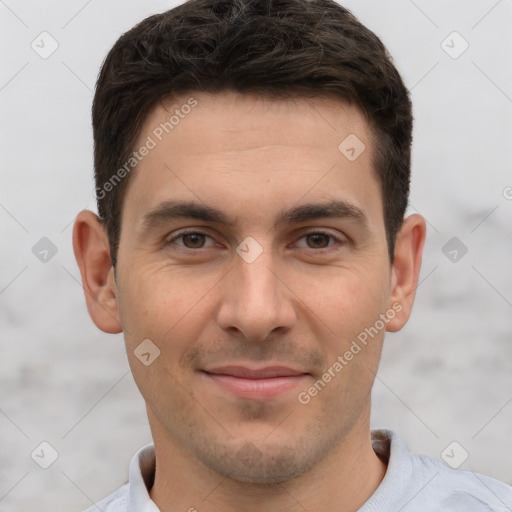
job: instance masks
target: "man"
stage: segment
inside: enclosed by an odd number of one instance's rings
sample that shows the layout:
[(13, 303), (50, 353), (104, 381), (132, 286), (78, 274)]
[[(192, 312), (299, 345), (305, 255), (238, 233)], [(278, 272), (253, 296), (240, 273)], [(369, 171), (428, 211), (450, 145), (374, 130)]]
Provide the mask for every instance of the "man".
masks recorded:
[(136, 382), (144, 398), (154, 443), (137, 452), (130, 466), (129, 483), (90, 509), (106, 511), (319, 511), (501, 511), (512, 510), (512, 488), (482, 475), (451, 470), (435, 460), (409, 453), (398, 435), (388, 430), (370, 431), (370, 393), (378, 367), (385, 331), (401, 330), (409, 318), (417, 285), (426, 224), (418, 214), (404, 219), (409, 190), (412, 119), (409, 95), (380, 40), (346, 10), (330, 0), (191, 0), (165, 13), (148, 18), (121, 37), (107, 56), (98, 80), (93, 107), (95, 170), (99, 216), (85, 210), (78, 215), (74, 229), (74, 248), (82, 278), (89, 312), (97, 326), (107, 333), (124, 333), (129, 361)]

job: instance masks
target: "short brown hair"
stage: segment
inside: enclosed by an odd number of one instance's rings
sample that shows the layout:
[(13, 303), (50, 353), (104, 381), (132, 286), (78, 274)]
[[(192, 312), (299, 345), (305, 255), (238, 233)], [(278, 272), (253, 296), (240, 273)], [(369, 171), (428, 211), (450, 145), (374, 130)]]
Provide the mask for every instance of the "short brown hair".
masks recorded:
[(142, 124), (150, 110), (161, 100), (192, 91), (218, 92), (232, 90), (243, 93), (257, 93), (273, 98), (296, 96), (331, 96), (357, 105), (366, 116), (375, 138), (372, 146), (374, 167), (382, 189), (385, 223), (389, 254), (392, 261), (396, 236), (402, 224), (408, 201), (410, 176), (410, 153), (412, 138), (412, 115), (409, 94), (385, 47), (377, 36), (358, 21), (349, 11), (332, 0), (190, 0), (161, 14), (150, 16), (121, 36), (107, 55), (99, 74), (92, 108), (95, 178), (99, 216), (107, 232), (114, 268), (119, 243), (121, 210), (129, 175), (112, 185), (112, 178), (129, 158)]

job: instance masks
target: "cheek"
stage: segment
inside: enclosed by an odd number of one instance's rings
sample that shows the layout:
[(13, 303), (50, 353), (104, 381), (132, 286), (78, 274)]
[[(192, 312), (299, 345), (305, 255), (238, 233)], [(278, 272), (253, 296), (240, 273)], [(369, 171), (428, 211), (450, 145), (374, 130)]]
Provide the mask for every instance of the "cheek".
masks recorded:
[(160, 352), (154, 364), (154, 370), (159, 369), (159, 374), (166, 371), (172, 375), (176, 373), (180, 359), (189, 347), (199, 340), (206, 323), (213, 316), (212, 307), (211, 292), (216, 280), (205, 276), (195, 279), (190, 279), (176, 269), (170, 270), (164, 270), (142, 272), (136, 275), (132, 272), (131, 279), (123, 289), (120, 305), (126, 347), (132, 370), (137, 373), (144, 372), (143, 379), (154, 379), (156, 375), (149, 376), (136, 356), (138, 346), (147, 339), (154, 343)]
[(304, 311), (309, 317), (316, 318), (316, 323), (319, 328), (331, 333), (337, 348), (350, 341), (366, 328), (372, 326), (387, 306), (389, 288), (385, 272), (376, 272), (365, 268), (353, 269), (339, 268), (320, 278), (311, 279), (297, 278), (297, 282), (302, 283), (297, 293), (307, 307)]
[[(205, 293), (198, 290), (183, 292), (184, 288), (171, 286), (161, 276), (154, 280), (147, 279), (144, 285), (127, 291), (123, 299), (124, 335), (129, 363), (136, 383), (141, 393), (151, 406), (157, 410), (184, 406), (191, 400), (187, 392), (190, 375), (184, 374), (179, 365), (184, 353), (199, 339), (204, 328), (204, 319), (208, 317), (208, 303), (204, 298)], [(164, 390), (172, 390), (171, 396)], [(151, 356), (142, 356), (149, 352)]]
[(309, 390), (314, 394), (318, 392), (318, 398), (312, 398), (320, 416), (336, 418), (336, 423), (349, 421), (357, 416), (367, 400), (378, 368), (385, 331), (385, 323), (380, 319), (380, 315), (385, 313), (387, 304), (387, 290), (386, 281), (376, 279), (368, 281), (367, 274), (348, 273), (336, 280), (331, 280), (328, 287), (317, 283), (309, 287), (311, 293), (308, 305), (311, 310), (308, 314), (320, 332), (312, 335), (322, 342), (326, 364), (323, 374)]
[(190, 280), (178, 269), (149, 268), (148, 270), (136, 273), (131, 272), (127, 281), (122, 288), (120, 307), (125, 328), (128, 332), (148, 337), (152, 335), (159, 339), (176, 329), (180, 328), (182, 323), (186, 323), (190, 328), (192, 316), (197, 320), (197, 314), (196, 310), (204, 300), (213, 283), (209, 278)]

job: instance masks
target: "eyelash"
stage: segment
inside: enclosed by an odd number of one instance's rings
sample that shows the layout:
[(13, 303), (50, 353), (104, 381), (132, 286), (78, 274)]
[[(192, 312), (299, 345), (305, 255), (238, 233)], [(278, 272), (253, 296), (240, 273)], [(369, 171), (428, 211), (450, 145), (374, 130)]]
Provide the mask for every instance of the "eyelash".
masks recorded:
[[(335, 243), (322, 248), (306, 248), (316, 252), (320, 252), (330, 250), (336, 245), (344, 245), (346, 242), (340, 238), (330, 233), (323, 231), (312, 231), (303, 234), (299, 239), (300, 240), (310, 235), (314, 235), (319, 234), (324, 235), (332, 239)], [(201, 235), (209, 238), (214, 239), (209, 235), (197, 230), (189, 230), (182, 232), (166, 242), (166, 246), (173, 244), (176, 240), (181, 239), (185, 236), (193, 234)], [(200, 247), (195, 249), (184, 246), (179, 246), (183, 249), (191, 251), (198, 251), (203, 249), (207, 249), (209, 247)]]

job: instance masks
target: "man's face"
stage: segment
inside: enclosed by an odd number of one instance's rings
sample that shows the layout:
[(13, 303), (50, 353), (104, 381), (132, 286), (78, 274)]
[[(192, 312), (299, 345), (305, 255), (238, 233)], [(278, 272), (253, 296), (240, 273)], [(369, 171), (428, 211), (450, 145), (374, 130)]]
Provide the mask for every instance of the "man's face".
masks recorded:
[[(157, 144), (138, 165), (124, 197), (116, 283), (118, 308), (134, 377), (146, 401), (152, 430), (185, 448), (211, 470), (241, 481), (267, 483), (285, 480), (309, 470), (354, 429), (368, 421), (371, 388), (378, 365), (384, 332), (381, 321), (357, 353), (352, 342), (390, 309), (391, 270), (386, 242), (380, 186), (371, 164), (372, 151), (369, 127), (359, 109), (340, 102), (305, 99), (278, 101), (231, 93), (214, 94), (191, 94), (198, 102), (160, 142), (153, 131), (190, 97), (174, 103), (168, 111), (159, 106), (147, 118), (135, 148), (145, 144), (149, 135)], [(198, 218), (174, 216), (177, 201), (220, 211), (223, 217)], [(146, 339), (144, 362), (153, 359), (157, 346), (161, 354), (149, 365), (141, 363), (139, 345)], [(321, 210), (332, 202), (343, 204), (332, 217)], [(351, 134), (347, 147), (337, 148)], [(355, 160), (362, 147), (354, 135), (367, 147)], [(350, 361), (343, 355), (352, 348)]]

